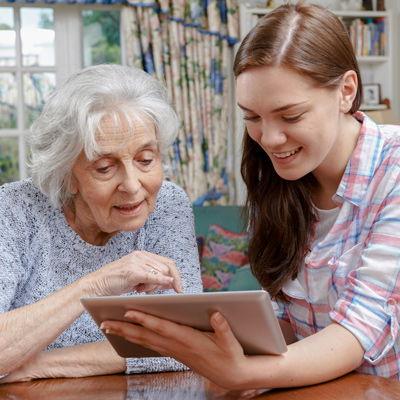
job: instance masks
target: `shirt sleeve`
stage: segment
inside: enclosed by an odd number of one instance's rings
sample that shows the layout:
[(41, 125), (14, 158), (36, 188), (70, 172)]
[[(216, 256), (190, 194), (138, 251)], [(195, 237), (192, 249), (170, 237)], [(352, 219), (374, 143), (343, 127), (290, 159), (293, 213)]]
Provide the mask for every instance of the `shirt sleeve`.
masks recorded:
[(130, 358), (126, 359), (126, 363), (127, 367), (125, 373), (126, 374), (155, 373), (162, 372), (173, 372), (189, 370), (188, 367), (172, 358), (166, 357), (151, 357), (147, 358)]
[(400, 189), (398, 174), (397, 179), (393, 179), (392, 190), (384, 199), (370, 206), (380, 208), (375, 215), (375, 220), (365, 243), (358, 244), (343, 255), (342, 262), (356, 262), (357, 264), (348, 277), (349, 282), (330, 314), (331, 319), (345, 327), (355, 335), (365, 350), (364, 358), (372, 364), (378, 363), (393, 347), (398, 333), (400, 290), (400, 237), (398, 233), (400, 228)]
[(27, 239), (29, 231), (26, 227), (25, 216), (17, 211), (16, 207), (12, 208), (12, 200), (9, 199), (5, 190), (0, 190), (0, 285), (0, 314), (9, 311), (19, 286), (26, 279), (26, 275), (24, 258), (26, 258), (28, 246)]
[[(25, 236), (23, 234), (25, 223), (24, 219), (22, 215), (17, 215), (15, 207), (13, 211), (12, 202), (4, 189), (0, 191), (0, 284), (0, 313), (4, 313), (10, 310), (17, 291), (18, 287), (25, 278), (26, 275), (22, 260), (24, 253), (22, 249), (26, 247)], [(9, 374), (0, 375), (0, 380)]]
[[(174, 260), (180, 272), (185, 293), (199, 293), (203, 292), (200, 270), (199, 256), (195, 236), (194, 218), (191, 204), (183, 190), (172, 183), (164, 184), (157, 200), (156, 208), (147, 223), (146, 244), (146, 250)], [(188, 370), (186, 366), (171, 358), (165, 357), (155, 358), (127, 358), (127, 374), (156, 372), (179, 371)]]

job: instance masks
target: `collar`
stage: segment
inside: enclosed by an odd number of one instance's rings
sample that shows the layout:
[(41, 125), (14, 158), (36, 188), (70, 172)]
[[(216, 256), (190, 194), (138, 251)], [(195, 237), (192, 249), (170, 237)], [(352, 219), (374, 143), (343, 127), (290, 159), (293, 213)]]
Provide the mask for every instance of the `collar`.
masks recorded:
[(352, 154), (340, 183), (334, 199), (338, 203), (342, 204), (344, 199), (350, 202), (356, 206), (360, 206), (363, 198), (367, 190), (376, 170), (380, 164), (380, 155), (385, 144), (385, 138), (378, 125), (363, 113), (359, 111), (353, 115), (358, 121), (362, 122), (362, 126), (356, 147)]

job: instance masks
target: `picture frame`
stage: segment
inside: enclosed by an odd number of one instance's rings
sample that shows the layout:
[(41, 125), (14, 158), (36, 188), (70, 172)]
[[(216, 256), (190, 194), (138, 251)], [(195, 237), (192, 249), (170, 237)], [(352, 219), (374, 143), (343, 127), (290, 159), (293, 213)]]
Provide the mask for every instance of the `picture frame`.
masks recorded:
[(372, 83), (374, 84), (364, 84), (363, 87), (363, 103), (367, 105), (377, 105), (381, 103), (381, 95), (380, 84)]
[[(372, 0), (363, 0), (362, 3), (362, 10), (369, 11), (373, 11), (374, 9), (373, 5), (374, 1)], [(376, 4), (375, 5), (375, 11), (376, 9)], [(374, 2), (376, 3), (376, 1)]]

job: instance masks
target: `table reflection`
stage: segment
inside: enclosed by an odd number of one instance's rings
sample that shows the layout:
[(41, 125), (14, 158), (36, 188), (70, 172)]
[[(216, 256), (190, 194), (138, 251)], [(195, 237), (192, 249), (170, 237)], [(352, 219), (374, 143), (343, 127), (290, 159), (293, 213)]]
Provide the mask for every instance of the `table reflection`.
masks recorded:
[(160, 400), (164, 399), (169, 400), (235, 399), (242, 400), (250, 399), (262, 392), (261, 390), (239, 391), (230, 391), (220, 388), (192, 371), (187, 372), (129, 375), (113, 375), (82, 378), (37, 380), (29, 382), (16, 383), (0, 385), (0, 399), (6, 398), (16, 400), (73, 400), (124, 400), (139, 399)]
[(289, 389), (230, 391), (219, 387), (192, 371), (184, 372), (131, 375), (114, 375), (80, 378), (38, 380), (30, 382), (7, 384), (0, 385), (0, 399), (27, 400), (127, 400), (135, 399), (144, 400), (234, 400), (266, 400), (280, 399), (313, 400), (329, 399), (352, 400), (385, 400), (400, 399), (400, 382), (371, 375), (362, 374), (354, 372), (338, 379), (318, 385), (306, 387)]

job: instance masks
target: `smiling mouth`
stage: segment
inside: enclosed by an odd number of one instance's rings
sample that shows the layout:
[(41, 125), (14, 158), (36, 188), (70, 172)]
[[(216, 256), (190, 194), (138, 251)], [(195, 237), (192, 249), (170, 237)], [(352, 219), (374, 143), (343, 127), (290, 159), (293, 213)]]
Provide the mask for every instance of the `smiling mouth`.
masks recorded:
[(293, 155), (298, 152), (301, 148), (301, 147), (298, 148), (288, 152), (282, 153), (271, 153), (276, 157), (282, 159), (289, 157)]
[(142, 202), (132, 205), (128, 206), (129, 205), (125, 206), (115, 206), (115, 208), (122, 210), (132, 210), (136, 208), (142, 204)]

